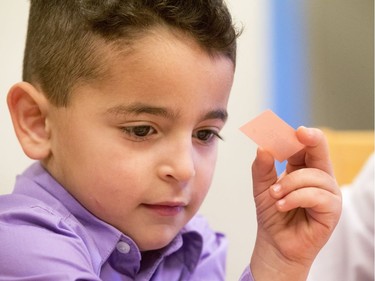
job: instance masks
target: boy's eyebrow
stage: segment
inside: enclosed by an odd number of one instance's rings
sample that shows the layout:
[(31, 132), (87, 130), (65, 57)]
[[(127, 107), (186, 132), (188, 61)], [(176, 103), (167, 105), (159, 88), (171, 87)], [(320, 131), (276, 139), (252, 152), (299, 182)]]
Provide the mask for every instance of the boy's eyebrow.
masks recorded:
[(227, 118), (228, 118), (228, 114), (226, 110), (224, 109), (217, 109), (219, 110), (214, 110), (210, 111), (206, 114), (204, 116), (203, 120), (214, 119), (218, 119), (224, 122), (226, 122)]
[(146, 104), (138, 103), (134, 103), (136, 104), (126, 105), (119, 105), (111, 108), (107, 110), (107, 113), (118, 115), (136, 114), (137, 115), (146, 113), (147, 114), (155, 115), (160, 116), (167, 118), (173, 118), (177, 117), (177, 114), (171, 111), (161, 107), (151, 106)]
[[(107, 109), (106, 113), (117, 115), (137, 114), (136, 115), (147, 113), (148, 114), (155, 115), (164, 117), (170, 119), (174, 119), (179, 116), (178, 112), (175, 112), (162, 107), (152, 106), (146, 104), (140, 103), (137, 103), (129, 105), (120, 105)], [(203, 116), (202, 120), (214, 119), (218, 119), (224, 122), (228, 119), (228, 112), (224, 109), (215, 109), (217, 110), (212, 110), (208, 112)]]

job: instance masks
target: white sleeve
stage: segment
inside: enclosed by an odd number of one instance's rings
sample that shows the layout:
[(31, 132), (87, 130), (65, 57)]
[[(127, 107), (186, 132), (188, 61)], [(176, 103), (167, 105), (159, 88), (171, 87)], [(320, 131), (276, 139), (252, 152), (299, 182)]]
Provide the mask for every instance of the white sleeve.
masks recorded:
[(374, 178), (374, 153), (369, 159), (359, 174), (350, 186), (342, 187), (343, 203), (342, 215), (338, 224), (330, 239), (318, 255), (313, 264), (309, 276), (308, 281), (328, 281), (332, 280), (349, 281), (359, 280), (366, 281), (374, 281)]

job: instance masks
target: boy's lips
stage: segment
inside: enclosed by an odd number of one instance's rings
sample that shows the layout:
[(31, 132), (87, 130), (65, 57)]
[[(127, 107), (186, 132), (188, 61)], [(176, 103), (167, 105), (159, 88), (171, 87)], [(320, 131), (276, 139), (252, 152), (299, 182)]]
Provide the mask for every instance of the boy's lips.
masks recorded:
[(162, 203), (148, 204), (143, 204), (143, 206), (159, 215), (164, 216), (175, 216), (179, 214), (186, 206), (186, 204), (181, 202), (160, 202)]

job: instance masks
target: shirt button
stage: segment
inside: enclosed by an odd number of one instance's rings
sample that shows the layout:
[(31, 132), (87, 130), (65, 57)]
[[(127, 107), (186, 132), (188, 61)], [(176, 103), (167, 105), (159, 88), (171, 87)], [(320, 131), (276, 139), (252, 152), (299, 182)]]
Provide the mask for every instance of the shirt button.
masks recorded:
[(125, 242), (121, 241), (116, 245), (116, 249), (121, 253), (123, 254), (127, 254), (130, 252), (130, 248), (131, 249), (129, 244)]

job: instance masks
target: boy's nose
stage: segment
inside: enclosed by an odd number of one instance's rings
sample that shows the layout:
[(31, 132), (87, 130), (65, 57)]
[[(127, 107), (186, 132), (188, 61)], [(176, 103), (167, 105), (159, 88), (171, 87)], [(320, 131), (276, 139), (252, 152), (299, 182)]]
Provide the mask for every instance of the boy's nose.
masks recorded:
[(194, 154), (193, 147), (191, 143), (185, 143), (169, 147), (166, 152), (169, 155), (164, 155), (164, 160), (159, 170), (160, 174), (165, 180), (178, 182), (180, 184), (186, 183), (194, 177), (196, 172), (195, 167)]

